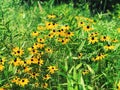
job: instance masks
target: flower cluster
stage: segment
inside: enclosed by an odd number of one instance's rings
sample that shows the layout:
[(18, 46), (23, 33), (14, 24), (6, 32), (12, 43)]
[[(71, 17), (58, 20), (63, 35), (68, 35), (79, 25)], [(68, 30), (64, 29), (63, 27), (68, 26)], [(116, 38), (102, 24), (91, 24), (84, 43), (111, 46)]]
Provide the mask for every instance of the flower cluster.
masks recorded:
[[(66, 73), (70, 70), (72, 73), (74, 63), (74, 66), (81, 64), (80, 69), (81, 67), (81, 75), (85, 76), (90, 75), (92, 69), (88, 68), (86, 64), (89, 64), (93, 69), (97, 67), (100, 67), (101, 63), (108, 59), (111, 53), (115, 51), (119, 42), (119, 39), (110, 35), (106, 33), (101, 32), (95, 28), (97, 21), (96, 23), (93, 19), (82, 16), (77, 16), (76, 14), (76, 17), (72, 16), (72, 20), (68, 20), (68, 21), (63, 19), (63, 21), (58, 18), (60, 17), (54, 14), (49, 14), (45, 16), (44, 16), (43, 20), (37, 25), (36, 24), (36, 29), (29, 31), (29, 37), (28, 35), (29, 40), (26, 45), (19, 45), (13, 46), (9, 52), (9, 55), (5, 57), (0, 57), (0, 73), (6, 74), (6, 71), (10, 73), (9, 75), (6, 75), (7, 80), (9, 80), (9, 82), (5, 83), (0, 90), (4, 90), (4, 88), (14, 89), (21, 88), (21, 89), (26, 88), (31, 90), (31, 88), (36, 90), (39, 89), (41, 90), (49, 88), (53, 85), (57, 86), (59, 81), (59, 80), (63, 79), (63, 77), (58, 75), (62, 72), (63, 76), (71, 76)], [(96, 70), (95, 75), (96, 73), (97, 75), (100, 70)], [(117, 31), (120, 32), (120, 28), (117, 29)], [(67, 81), (67, 79), (62, 81)], [(97, 65), (99, 66), (95, 66), (95, 64)], [(78, 60), (73, 60), (76, 59)], [(66, 65), (65, 67), (63, 66)], [(76, 71), (76, 66), (75, 69)]]

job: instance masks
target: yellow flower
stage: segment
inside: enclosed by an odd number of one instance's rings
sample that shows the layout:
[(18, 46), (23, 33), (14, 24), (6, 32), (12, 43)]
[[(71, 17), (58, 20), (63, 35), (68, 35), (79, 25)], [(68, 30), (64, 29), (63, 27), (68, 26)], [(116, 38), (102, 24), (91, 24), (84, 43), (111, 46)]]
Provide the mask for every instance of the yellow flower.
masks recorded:
[(38, 48), (42, 49), (43, 47), (44, 49), (45, 44), (41, 43), (40, 43)]
[(115, 46), (111, 45), (107, 44), (109, 45), (104, 46), (104, 49), (107, 50), (114, 50)]
[(57, 34), (60, 36), (64, 36), (62, 37), (66, 36), (65, 31), (64, 29), (60, 29), (62, 30), (58, 30)]
[(49, 30), (51, 30), (57, 27), (58, 25), (58, 24), (50, 22), (46, 22), (46, 28)]
[(101, 36), (100, 40), (103, 41), (109, 41), (110, 39), (110, 37), (108, 36)]
[(120, 80), (117, 85), (118, 89), (116, 90), (120, 90)]
[(89, 43), (95, 44), (94, 43), (98, 42), (98, 38), (96, 37), (89, 37), (88, 39)]
[(45, 28), (43, 26), (39, 25), (37, 26), (37, 30), (45, 30)]
[(120, 28), (117, 28), (117, 30), (120, 34)]
[(62, 42), (63, 45), (68, 43), (70, 39), (67, 37), (63, 39), (60, 40), (62, 41), (58, 40), (61, 42)]
[(38, 49), (39, 47), (39, 43), (34, 43), (33, 47), (35, 48), (33, 49)]
[(45, 40), (42, 38), (37, 38), (37, 41), (43, 43)]
[(58, 70), (56, 66), (50, 66), (49, 65), (48, 70), (51, 74), (55, 73), (56, 70)]
[(68, 25), (64, 25), (66, 26), (62, 26), (61, 29), (65, 30), (69, 30), (70, 28), (70, 26)]
[(32, 72), (34, 73), (30, 73), (31, 78), (33, 78), (37, 79), (37, 78), (39, 75), (39, 73)]
[(16, 47), (12, 49), (14, 50), (13, 51), (12, 54), (16, 56), (22, 56), (24, 54), (24, 50), (21, 49), (17, 47)]
[(91, 28), (88, 24), (87, 26), (83, 26), (83, 30), (87, 32), (93, 30), (93, 28)]
[(93, 37), (94, 37), (98, 36), (98, 32), (93, 32), (88, 36)]
[(56, 18), (56, 15), (51, 14), (51, 15), (46, 16), (50, 19), (52, 19)]
[(80, 58), (84, 55), (81, 53), (80, 53), (78, 54), (78, 58)]
[(43, 78), (43, 80), (48, 80), (52, 77), (48, 74), (46, 74)]
[(42, 84), (43, 89), (44, 88), (47, 88), (48, 87), (48, 83), (46, 83)]
[(32, 68), (28, 66), (24, 66), (26, 67), (23, 67), (23, 71), (26, 72), (30, 72), (30, 71)]
[(37, 82), (35, 82), (34, 85), (34, 87), (39, 87), (39, 83)]
[(91, 23), (95, 24), (94, 20), (89, 18), (87, 20)]
[(32, 57), (32, 59), (31, 57), (29, 62), (32, 64), (37, 64), (38, 63), (38, 59), (36, 57)]
[(105, 58), (106, 55), (107, 57), (107, 54), (105, 54), (99, 53), (97, 56), (92, 58), (92, 61), (97, 61), (101, 60)]
[(48, 36), (48, 38), (53, 38), (54, 36), (54, 34), (53, 33), (49, 33)]
[(18, 78), (17, 76), (15, 77), (10, 81), (13, 83), (17, 84), (18, 86), (20, 79), (21, 78)]
[(87, 75), (89, 72), (89, 70), (86, 70), (82, 71), (82, 73), (83, 75)]
[(3, 65), (0, 65), (0, 71), (3, 71), (4, 67)]
[(21, 59), (19, 58), (15, 58), (13, 61), (13, 65), (16, 66), (20, 66), (21, 64)]
[[(36, 48), (39, 47), (37, 46), (37, 47), (34, 46), (34, 47), (31, 48), (28, 48), (29, 51), (30, 52), (30, 54), (33, 54), (33, 55), (38, 53), (38, 50)], [(35, 47), (35, 48), (34, 48)]]
[(118, 39), (113, 39), (112, 42), (116, 43), (117, 41), (118, 43)]
[(42, 66), (44, 63), (45, 62), (41, 59), (39, 60), (38, 61), (38, 65)]
[(67, 32), (65, 36), (68, 37), (70, 37), (74, 35), (74, 33), (72, 32)]
[(78, 27), (82, 27), (86, 24), (85, 23), (81, 21), (82, 22), (78, 22)]
[(32, 31), (32, 36), (35, 37), (39, 35), (39, 32), (35, 31), (33, 33)]
[(56, 30), (54, 29), (51, 31), (50, 32), (51, 34), (56, 35)]
[(0, 64), (4, 65), (5, 61), (6, 61), (5, 58), (1, 58), (0, 60)]
[(19, 85), (23, 87), (29, 83), (29, 80), (26, 78), (22, 78), (24, 79), (20, 79), (19, 84)]
[(0, 87), (0, 90), (6, 90), (4, 88)]
[(45, 48), (45, 51), (48, 53), (52, 53), (53, 52), (52, 49), (48, 48)]

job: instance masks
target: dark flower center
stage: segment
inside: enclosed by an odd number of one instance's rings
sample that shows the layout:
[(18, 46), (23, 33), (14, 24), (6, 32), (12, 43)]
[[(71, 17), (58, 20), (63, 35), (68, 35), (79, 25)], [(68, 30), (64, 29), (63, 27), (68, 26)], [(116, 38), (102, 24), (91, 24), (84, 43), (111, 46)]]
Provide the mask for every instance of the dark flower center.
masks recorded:
[(94, 40), (94, 37), (92, 37), (92, 40)]
[(24, 80), (21, 81), (24, 82)]
[(87, 29), (91, 28), (89, 27), (91, 26), (87, 26)]

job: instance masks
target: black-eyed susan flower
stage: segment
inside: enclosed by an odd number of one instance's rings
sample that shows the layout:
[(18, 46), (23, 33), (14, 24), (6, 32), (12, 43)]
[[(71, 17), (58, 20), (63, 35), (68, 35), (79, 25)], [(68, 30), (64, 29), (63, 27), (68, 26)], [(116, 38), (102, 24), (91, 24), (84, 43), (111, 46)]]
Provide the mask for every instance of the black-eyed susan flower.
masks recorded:
[(38, 59), (36, 57), (32, 57), (28, 60), (32, 63), (30, 64), (37, 64), (38, 63)]
[(1, 58), (0, 60), (0, 64), (4, 65), (5, 61), (6, 61), (5, 58)]
[(33, 33), (32, 31), (32, 36), (35, 37), (37, 37), (39, 34), (39, 32), (35, 31)]
[(120, 90), (120, 80), (117, 85), (117, 90)]
[(45, 52), (48, 53), (52, 53), (53, 51), (51, 48), (47, 47), (46, 49), (45, 47)]
[(108, 45), (110, 44), (104, 46), (105, 51), (106, 50), (114, 50), (115, 46), (113, 45)]
[(31, 48), (34, 49), (38, 49), (39, 48), (39, 44), (41, 43), (34, 43), (33, 47)]
[(37, 79), (37, 78), (39, 75), (39, 73), (33, 72), (31, 74), (30, 72), (30, 77), (33, 78)]
[(82, 58), (83, 54), (84, 53), (79, 53), (78, 56), (78, 58)]
[[(42, 49), (43, 47), (44, 49), (45, 45), (44, 43), (40, 43), (38, 48)], [(41, 52), (41, 54), (42, 54), (42, 53)]]
[(87, 70), (83, 70), (82, 73), (84, 75), (90, 74), (89, 73), (90, 71), (86, 69)]
[(4, 69), (4, 65), (1, 65), (0, 63), (0, 71), (3, 71)]
[(107, 55), (108, 54), (99, 53), (97, 56), (92, 58), (92, 61), (98, 61), (104, 59)]
[(28, 73), (26, 72), (30, 72), (32, 68), (28, 66), (24, 66), (23, 68), (23, 72)]
[(47, 88), (48, 87), (48, 83), (43, 83), (42, 86), (43, 88)]
[(78, 22), (78, 27), (82, 27), (86, 24), (82, 21)]
[(37, 38), (37, 41), (41, 43), (44, 43), (46, 41), (42, 38)]
[(95, 24), (94, 20), (89, 18), (87, 19), (88, 21), (89, 22), (93, 24)]
[(74, 33), (72, 32), (68, 32), (64, 33), (67, 35), (64, 36), (69, 37), (70, 37), (74, 35)]
[(65, 38), (61, 40), (61, 42), (63, 45), (68, 43), (70, 39), (69, 38)]
[(93, 28), (89, 25), (85, 26), (83, 26), (83, 30), (87, 32), (93, 30)]
[(49, 65), (48, 70), (51, 74), (55, 73), (56, 70), (58, 70), (56, 66), (50, 66)]
[(54, 36), (54, 34), (53, 33), (49, 33), (47, 37), (49, 38), (53, 38)]
[(19, 58), (15, 58), (12, 62), (14, 66), (20, 66), (21, 64), (21, 59)]
[(18, 86), (20, 79), (20, 78), (16, 76), (17, 77), (15, 77), (10, 81), (13, 83), (17, 84)]
[(44, 64), (44, 60), (40, 59), (38, 59), (38, 65), (42, 66)]
[(101, 59), (105, 58), (106, 54), (99, 53), (96, 57), (98, 60), (103, 60)]
[(49, 19), (53, 19), (56, 18), (56, 15), (52, 14), (47, 16)]
[(58, 30), (52, 29), (54, 30), (50, 31), (49, 35), (50, 34), (53, 36), (58, 36), (60, 34), (56, 31)]
[(51, 33), (55, 33), (56, 31), (54, 28)]
[(22, 56), (24, 54), (24, 50), (23, 50), (18, 47), (17, 47), (13, 48), (12, 56), (13, 55), (18, 56)]
[(57, 34), (60, 36), (64, 36), (62, 37), (66, 36), (65, 31), (64, 29), (60, 29), (62, 30), (58, 30)]
[(32, 54), (33, 55), (38, 53), (38, 50), (33, 48), (28, 48), (28, 49), (31, 55)]
[(39, 82), (35, 82), (34, 85), (34, 87), (37, 87), (35, 88), (39, 87), (40, 83), (39, 85)]
[(69, 30), (70, 28), (70, 26), (68, 25), (64, 25), (66, 26), (62, 26), (61, 29), (65, 30)]
[(117, 28), (118, 33), (120, 33), (120, 28)]
[(101, 36), (100, 41), (109, 41), (110, 39), (110, 37), (108, 36)]
[(43, 26), (39, 25), (37, 26), (37, 30), (45, 30), (45, 28)]
[(1, 87), (4, 87), (4, 90), (5, 90), (11, 87), (10, 83), (6, 83)]
[(48, 80), (52, 77), (48, 74), (46, 74), (43, 78), (43, 80)]
[(98, 38), (96, 37), (89, 37), (88, 39), (89, 43), (95, 44), (94, 43), (98, 42)]
[(39, 59), (44, 53), (43, 51), (39, 51), (37, 54), (37, 58)]
[(112, 42), (116, 43), (117, 41), (118, 43), (118, 39), (113, 39)]
[(22, 73), (21, 72), (21, 70), (19, 69), (15, 72), (18, 74)]
[(7, 90), (5, 89), (1, 87), (0, 86), (0, 90)]
[(51, 30), (57, 27), (58, 25), (58, 24), (51, 22), (46, 22), (46, 29)]
[(19, 85), (23, 87), (29, 83), (29, 80), (26, 78), (22, 78), (21, 80), (20, 78)]
[(92, 32), (92, 33), (88, 35), (91, 37), (97, 37), (98, 36), (98, 32)]

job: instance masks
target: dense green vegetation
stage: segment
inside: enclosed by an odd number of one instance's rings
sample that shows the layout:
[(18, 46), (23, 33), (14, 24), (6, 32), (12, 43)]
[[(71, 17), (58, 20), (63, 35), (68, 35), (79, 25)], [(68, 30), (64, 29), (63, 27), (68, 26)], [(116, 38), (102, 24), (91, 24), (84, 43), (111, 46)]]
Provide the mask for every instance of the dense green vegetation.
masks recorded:
[(36, 1), (32, 0), (32, 4), (29, 5), (28, 3), (21, 4), (21, 0), (0, 0), (0, 90), (120, 90), (120, 45), (120, 7), (119, 3), (115, 4), (113, 11), (107, 10), (104, 14), (101, 10), (93, 14), (87, 1), (79, 3), (77, 2), (79, 8), (73, 8), (75, 3), (71, 0), (67, 5), (63, 0), (59, 5), (53, 0), (46, 1), (42, 2), (37, 0)]

